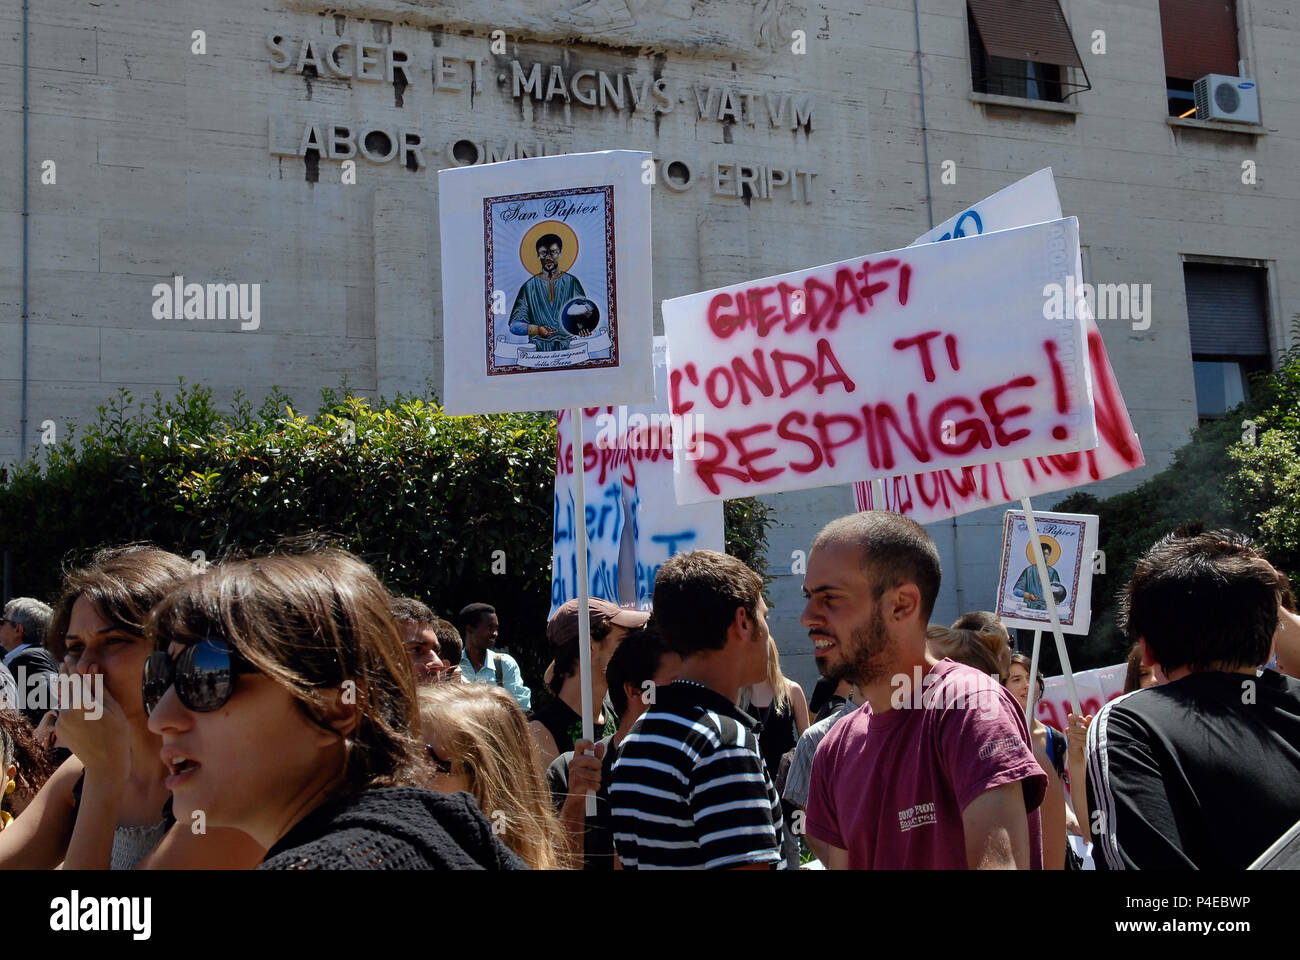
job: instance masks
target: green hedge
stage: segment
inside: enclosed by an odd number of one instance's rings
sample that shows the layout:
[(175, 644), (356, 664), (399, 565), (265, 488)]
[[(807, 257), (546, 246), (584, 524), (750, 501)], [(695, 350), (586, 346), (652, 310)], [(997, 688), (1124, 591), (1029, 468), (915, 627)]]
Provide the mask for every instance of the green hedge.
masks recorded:
[[(199, 550), (212, 562), (233, 550), (261, 550), (287, 536), (322, 533), (372, 564), (392, 591), (422, 599), (446, 616), (473, 600), (496, 605), (501, 621), (501, 644), (510, 647), (535, 690), (548, 660), (543, 634), (550, 593), (555, 419), (536, 413), (447, 417), (434, 399), (406, 396), (373, 404), (346, 389), (325, 390), (317, 413), (304, 416), (277, 388), (258, 408), (240, 396), (228, 412), (215, 408), (210, 389), (182, 384), (175, 397), (137, 404), (129, 391), (121, 389), (80, 436), (72, 426), (63, 440), (9, 471), (0, 492), (0, 547), (12, 554), (14, 594), (53, 598), (64, 566), (81, 562), (102, 545), (144, 540), (188, 556)], [(763, 573), (770, 509), (749, 499), (726, 503), (727, 549)], [(492, 573), (495, 550), (504, 551), (505, 573)]]
[[(1130, 579), (1137, 559), (1161, 536), (1188, 522), (1200, 521), (1208, 528), (1228, 527), (1253, 536), (1272, 563), (1300, 586), (1296, 574), (1300, 572), (1300, 346), (1292, 346), (1280, 359), (1274, 371), (1252, 378), (1250, 398), (1219, 420), (1205, 422), (1192, 432), (1189, 442), (1175, 452), (1171, 465), (1133, 490), (1101, 500), (1085, 492), (1073, 494), (1052, 507), (1065, 512), (1094, 513), (1100, 516), (1099, 548), (1105, 552), (1107, 572), (1094, 578), (1092, 627), (1088, 636), (1071, 644), (1071, 663), (1077, 670), (1121, 661), (1130, 649), (1117, 624), (1117, 596)], [(1043, 645), (1044, 670), (1059, 673), (1059, 663), (1051, 643)], [(1254, 421), (1253, 441), (1242, 424)]]

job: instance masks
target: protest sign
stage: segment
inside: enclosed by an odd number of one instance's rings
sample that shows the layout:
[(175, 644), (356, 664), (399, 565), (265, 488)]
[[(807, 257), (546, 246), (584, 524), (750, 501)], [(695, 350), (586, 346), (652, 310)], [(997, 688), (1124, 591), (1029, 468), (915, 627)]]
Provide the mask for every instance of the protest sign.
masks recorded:
[(674, 460), (674, 479), (679, 504), (821, 486), (919, 469), (954, 468), (1017, 457), (1065, 455), (1097, 446), (1096, 426), (1087, 382), (1082, 321), (1044, 318), (1043, 286), (1066, 281), (1077, 259), (1077, 220), (1065, 219), (946, 244), (930, 244), (863, 257), (665, 301), (662, 312), (668, 341), (672, 411), (697, 416), (698, 457)]
[[(1092, 669), (1073, 674), (1074, 685), (1082, 706), (1081, 716), (1095, 716), (1105, 704), (1123, 695), (1127, 671), (1127, 663)], [(1058, 675), (1044, 679), (1044, 693), (1035, 706), (1035, 716), (1043, 723), (1064, 733), (1068, 731), (1068, 718), (1071, 710), (1065, 675)], [(1066, 790), (1073, 803), (1073, 787), (1067, 783)]]
[[(653, 400), (649, 179), (642, 174), (654, 164), (648, 152), (614, 151), (538, 158), (443, 170), (439, 174), (444, 346), (444, 410), (453, 415), (570, 407), (577, 450), (585, 451), (581, 418), (571, 411), (584, 404), (639, 403)], [(592, 711), (586, 522), (576, 523), (575, 542), (583, 736), (590, 740)], [(574, 517), (587, 517), (584, 472), (571, 487)], [(595, 793), (587, 793), (587, 814), (595, 815)]]
[[(716, 502), (678, 506), (672, 488), (673, 431), (675, 426), (668, 410), (668, 377), (665, 340), (656, 336), (654, 355), (656, 401), (652, 404), (584, 409), (584, 454), (590, 595), (618, 604), (650, 609), (655, 575), (662, 563), (675, 553), (701, 548), (725, 552), (722, 503)], [(578, 578), (575, 493), (576, 462), (569, 412), (561, 410), (557, 418), (557, 451), (551, 617), (565, 601), (577, 595)], [(622, 565), (624, 542), (629, 541), (633, 575), (629, 577)]]
[(1039, 222), (1060, 219), (1063, 215), (1051, 167), (1035, 172), (982, 200), (912, 241), (909, 246), (975, 236)]
[[(858, 510), (882, 508), (898, 512), (924, 524), (1029, 496), (1061, 490), (1125, 473), (1144, 465), (1145, 460), (1105, 348), (1101, 333), (1085, 301), (1078, 300), (1082, 279), (1080, 261), (1071, 280), (1061, 291), (1063, 303), (1075, 304), (1084, 315), (1088, 345), (1087, 356), (1100, 444), (1084, 452), (888, 477), (874, 489), (869, 482), (854, 483), (855, 502)], [(1031, 175), (979, 202), (918, 238), (912, 245), (963, 238), (1060, 218), (1062, 211), (1049, 167)]]
[[(1074, 674), (1074, 680), (1082, 706), (1084, 716), (1095, 716), (1104, 704), (1122, 695), (1127, 671), (1127, 663), (1082, 671)], [(1068, 716), (1070, 711), (1064, 675), (1044, 678), (1044, 693), (1037, 703), (1035, 714), (1040, 721), (1064, 732), (1068, 730)]]
[(577, 404), (649, 402), (652, 398), (650, 277), (650, 186), (641, 178), (648, 152), (610, 152), (536, 158), (442, 170), (439, 174), (444, 346), (444, 407), (450, 415), (563, 408)]
[(1047, 591), (1051, 591), (1056, 603), (1061, 628), (1064, 633), (1086, 634), (1090, 625), (1092, 564), (1098, 536), (1098, 518), (1094, 516), (1034, 511), (1049, 584), (1044, 584), (1040, 578), (1024, 510), (1008, 510), (1004, 516), (1004, 529), (995, 610), (1008, 628), (1042, 629), (1048, 624)]

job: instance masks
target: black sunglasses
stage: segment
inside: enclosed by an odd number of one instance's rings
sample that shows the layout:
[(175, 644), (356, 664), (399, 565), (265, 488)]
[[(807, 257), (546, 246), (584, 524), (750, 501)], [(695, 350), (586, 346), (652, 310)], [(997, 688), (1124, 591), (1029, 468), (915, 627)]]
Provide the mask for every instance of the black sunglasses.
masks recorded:
[(143, 677), (143, 700), (146, 714), (151, 714), (168, 690), (174, 685), (179, 699), (187, 709), (197, 712), (212, 712), (225, 705), (233, 694), (238, 674), (249, 672), (249, 668), (233, 649), (222, 639), (209, 638), (186, 647), (175, 659), (164, 651), (153, 652), (146, 660)]

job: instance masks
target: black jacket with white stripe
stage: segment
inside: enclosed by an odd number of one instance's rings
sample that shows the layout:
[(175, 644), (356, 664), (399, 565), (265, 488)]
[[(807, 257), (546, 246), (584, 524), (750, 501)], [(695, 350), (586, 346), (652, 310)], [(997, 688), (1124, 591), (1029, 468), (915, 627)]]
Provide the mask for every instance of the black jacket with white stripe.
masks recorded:
[(1300, 681), (1266, 669), (1258, 675), (1216, 672), (1197, 673), (1123, 696), (1105, 705), (1089, 727), (1087, 746), (1087, 789), (1097, 869), (1244, 869), (1300, 818)]

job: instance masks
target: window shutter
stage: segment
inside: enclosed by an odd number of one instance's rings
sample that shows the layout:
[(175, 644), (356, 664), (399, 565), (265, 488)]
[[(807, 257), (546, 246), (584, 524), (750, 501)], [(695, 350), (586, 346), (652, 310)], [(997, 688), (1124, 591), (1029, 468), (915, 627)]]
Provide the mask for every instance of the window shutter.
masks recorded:
[(1061, 66), (1083, 67), (1067, 21), (1057, 0), (968, 0), (968, 8), (976, 22), (981, 40), (988, 55), (1022, 61), (1030, 61)]
[(1256, 268), (1185, 262), (1184, 269), (1192, 354), (1198, 356), (1268, 356), (1269, 346), (1264, 271)]
[(1210, 73), (1237, 76), (1239, 59), (1235, 0), (1161, 0), (1159, 5), (1166, 76), (1188, 81), (1194, 81)]

